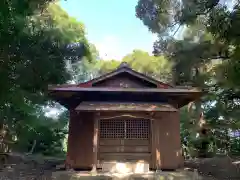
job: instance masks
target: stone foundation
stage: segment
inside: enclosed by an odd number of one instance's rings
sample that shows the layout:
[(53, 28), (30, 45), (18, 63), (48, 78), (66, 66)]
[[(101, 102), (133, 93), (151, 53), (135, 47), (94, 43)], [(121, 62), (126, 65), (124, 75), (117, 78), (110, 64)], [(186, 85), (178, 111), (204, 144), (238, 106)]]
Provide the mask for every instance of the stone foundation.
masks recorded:
[(149, 164), (144, 162), (112, 162), (104, 162), (102, 165), (102, 170), (103, 172), (118, 173), (126, 174), (127, 173), (148, 173), (149, 171)]

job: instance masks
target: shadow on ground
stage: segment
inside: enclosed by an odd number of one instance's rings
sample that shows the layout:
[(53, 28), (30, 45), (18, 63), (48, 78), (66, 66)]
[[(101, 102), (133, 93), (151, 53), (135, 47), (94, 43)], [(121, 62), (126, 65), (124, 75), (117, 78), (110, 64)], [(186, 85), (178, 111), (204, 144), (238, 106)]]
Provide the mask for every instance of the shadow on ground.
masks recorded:
[[(53, 179), (60, 180), (207, 180), (206, 178), (202, 178), (197, 172), (191, 172), (184, 170), (178, 170), (180, 171), (172, 172), (153, 172), (142, 174), (123, 174), (111, 173), (113, 174), (105, 173), (93, 174), (85, 172), (65, 171), (53, 172), (52, 175)], [(207, 179), (210, 180), (214, 180), (212, 179)]]

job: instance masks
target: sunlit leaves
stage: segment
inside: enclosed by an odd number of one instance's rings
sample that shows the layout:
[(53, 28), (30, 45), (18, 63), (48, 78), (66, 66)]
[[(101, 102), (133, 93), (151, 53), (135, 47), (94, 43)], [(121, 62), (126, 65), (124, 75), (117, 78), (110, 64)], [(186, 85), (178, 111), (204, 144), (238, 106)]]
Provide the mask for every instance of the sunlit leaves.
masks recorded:
[(171, 73), (172, 67), (172, 63), (162, 56), (158, 57), (153, 56), (151, 55), (147, 52), (139, 50), (134, 50), (133, 52), (127, 55), (120, 61), (116, 60), (106, 61), (99, 61), (98, 65), (100, 70), (99, 73), (102, 74), (109, 72), (115, 69), (119, 66), (121, 62), (127, 62), (130, 66), (132, 68), (137, 71), (161, 81), (171, 83), (172, 81), (172, 71)]
[[(32, 0), (28, 1), (8, 0), (4, 0), (0, 2), (0, 39), (1, 43), (0, 50), (0, 81), (1, 85), (0, 94), (0, 118), (1, 122), (0, 127), (7, 126), (8, 138), (17, 137), (19, 147), (24, 146), (26, 152), (30, 146), (29, 142), (37, 139), (37, 146), (41, 143), (48, 143), (48, 145), (61, 142), (61, 137), (62, 131), (51, 119), (44, 116), (44, 112), (40, 110), (43, 105), (50, 100), (47, 96), (47, 88), (48, 84), (61, 84), (71, 79), (71, 75), (67, 70), (66, 65), (66, 61), (71, 60), (78, 61), (85, 56), (90, 59), (91, 55), (89, 49), (89, 45), (85, 35), (85, 30), (83, 24), (71, 17), (55, 3), (49, 4), (52, 0)], [(66, 48), (73, 43), (80, 45), (70, 48)], [(62, 125), (66, 126), (66, 120)], [(50, 126), (48, 123), (52, 123)]]
[[(173, 63), (175, 83), (179, 85), (189, 85), (201, 87), (209, 92), (202, 100), (202, 104), (206, 117), (205, 117), (211, 128), (216, 143), (211, 144), (219, 149), (228, 147), (227, 142), (231, 139), (228, 134), (228, 129), (239, 129), (239, 108), (240, 96), (239, 92), (240, 62), (240, 51), (239, 47), (240, 43), (239, 35), (240, 13), (239, 1), (200, 0), (183, 0), (177, 8), (174, 4), (175, 0), (139, 0), (136, 9), (137, 17), (153, 32), (158, 33), (159, 38), (154, 44), (154, 54), (158, 56), (167, 56), (169, 60)], [(177, 38), (170, 35), (176, 30), (171, 27), (178, 24), (184, 26), (184, 30), (182, 36)], [(168, 12), (175, 7), (175, 11)], [(185, 116), (186, 121), (183, 125), (189, 121)], [(219, 142), (224, 139), (224, 142)]]

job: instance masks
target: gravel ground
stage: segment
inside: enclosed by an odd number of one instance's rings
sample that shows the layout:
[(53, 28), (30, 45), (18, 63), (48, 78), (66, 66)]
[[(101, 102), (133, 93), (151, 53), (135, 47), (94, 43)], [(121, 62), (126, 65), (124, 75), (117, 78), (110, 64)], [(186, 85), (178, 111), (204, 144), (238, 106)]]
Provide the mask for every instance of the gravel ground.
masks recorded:
[(227, 156), (221, 156), (219, 157), (209, 158), (201, 159), (197, 159), (186, 161), (185, 162), (185, 167), (187, 167), (191, 169), (197, 169), (199, 173), (207, 177), (211, 176), (218, 180), (240, 180), (240, 159), (239, 157), (231, 158)]
[(64, 162), (64, 160), (54, 159), (44, 158), (41, 156), (25, 156), (17, 154), (16, 154), (9, 156), (6, 164), (1, 168), (0, 173), (0, 180), (51, 180), (52, 172), (55, 171), (55, 166)]
[[(44, 159), (41, 157), (36, 158), (28, 157), (11, 157), (9, 162), (0, 171), (0, 180), (52, 180), (52, 172), (56, 172), (55, 165), (62, 164), (65, 160), (54, 160)], [(239, 167), (240, 167), (238, 163), (240, 159), (236, 159), (234, 160), (227, 157), (214, 157), (216, 158), (202, 159), (198, 159), (187, 161), (185, 163), (185, 167), (189, 168), (189, 170), (197, 169), (199, 173), (203, 176), (202, 180), (240, 180), (240, 171)], [(136, 180), (145, 180), (142, 178), (136, 178)]]
[(26, 170), (12, 169), (14, 170), (7, 169), (9, 170), (5, 170), (1, 172), (0, 173), (0, 180), (51, 180), (51, 171), (32, 170)]

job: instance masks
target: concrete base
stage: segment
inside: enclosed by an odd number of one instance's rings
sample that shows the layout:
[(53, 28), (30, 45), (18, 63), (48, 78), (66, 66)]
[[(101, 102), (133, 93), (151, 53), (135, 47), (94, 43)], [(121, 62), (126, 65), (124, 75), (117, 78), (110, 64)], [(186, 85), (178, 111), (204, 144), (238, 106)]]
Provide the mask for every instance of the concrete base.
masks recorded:
[(148, 173), (149, 171), (149, 164), (144, 162), (103, 162), (102, 165), (102, 170), (103, 172), (118, 173), (124, 174), (129, 173)]
[(205, 180), (205, 177), (204, 179), (196, 172), (191, 172), (183, 170), (178, 170), (180, 171), (172, 172), (158, 172), (138, 173), (103, 173), (97, 172), (99, 173), (84, 172), (68, 171), (64, 171), (54, 172), (52, 175), (52, 179), (59, 180)]

